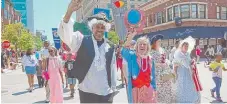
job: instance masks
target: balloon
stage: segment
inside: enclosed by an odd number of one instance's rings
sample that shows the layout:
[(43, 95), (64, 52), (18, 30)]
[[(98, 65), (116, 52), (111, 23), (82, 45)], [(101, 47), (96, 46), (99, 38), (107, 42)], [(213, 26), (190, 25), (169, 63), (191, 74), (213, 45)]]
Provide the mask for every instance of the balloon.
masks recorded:
[(119, 8), (123, 7), (124, 3), (124, 2), (119, 0), (119, 1), (114, 2), (115, 6), (118, 8)]
[(128, 16), (128, 22), (131, 24), (135, 25), (139, 23), (141, 19), (141, 14), (138, 10), (134, 9), (133, 9), (129, 11)]

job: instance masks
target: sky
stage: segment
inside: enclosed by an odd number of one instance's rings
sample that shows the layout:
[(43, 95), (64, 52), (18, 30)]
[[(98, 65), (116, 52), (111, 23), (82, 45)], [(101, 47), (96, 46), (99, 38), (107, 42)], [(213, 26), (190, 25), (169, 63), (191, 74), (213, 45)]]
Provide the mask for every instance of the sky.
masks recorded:
[[(45, 30), (45, 36), (46, 34), (51, 43), (53, 43), (52, 28), (58, 28), (58, 26), (61, 20), (66, 12), (68, 5), (69, 4), (71, 0), (33, 0), (34, 16), (34, 26), (35, 30)], [(73, 16), (73, 17), (75, 21), (75, 12)]]

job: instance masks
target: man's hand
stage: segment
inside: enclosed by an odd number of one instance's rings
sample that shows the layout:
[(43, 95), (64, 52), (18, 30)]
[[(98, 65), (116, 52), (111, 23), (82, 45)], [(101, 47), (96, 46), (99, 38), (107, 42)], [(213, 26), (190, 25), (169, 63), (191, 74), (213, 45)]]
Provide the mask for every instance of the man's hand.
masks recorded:
[(68, 23), (69, 20), (73, 12), (76, 11), (82, 7), (81, 2), (83, 0), (72, 0), (69, 5), (68, 8), (68, 9), (64, 18), (64, 22), (67, 23)]

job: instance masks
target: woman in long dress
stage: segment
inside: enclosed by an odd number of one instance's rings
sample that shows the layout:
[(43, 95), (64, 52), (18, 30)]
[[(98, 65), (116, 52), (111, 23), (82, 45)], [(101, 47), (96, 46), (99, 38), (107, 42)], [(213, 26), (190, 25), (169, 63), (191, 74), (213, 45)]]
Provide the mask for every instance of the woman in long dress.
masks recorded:
[(46, 60), (47, 63), (48, 61), (48, 64), (46, 64), (48, 68), (47, 67), (47, 71), (49, 75), (49, 79), (47, 84), (49, 85), (50, 91), (50, 103), (63, 103), (63, 82), (64, 84), (63, 76), (62, 71), (63, 73), (63, 69), (61, 61), (56, 55), (56, 49), (54, 47), (50, 47), (48, 50), (50, 55)]
[[(193, 38), (188, 38), (181, 42), (181, 43), (178, 50), (175, 52), (174, 57), (173, 63), (174, 65), (174, 69), (176, 73), (176, 77), (177, 92), (176, 90), (177, 97), (176, 102), (179, 103), (199, 103), (200, 101), (200, 95), (199, 91), (196, 90), (196, 85), (193, 79), (193, 76), (194, 74), (192, 62), (193, 62), (190, 56), (190, 53), (194, 46), (195, 42)], [(186, 40), (191, 40), (189, 41), (184, 41)]]
[[(152, 63), (152, 60), (150, 56), (149, 55), (150, 46), (149, 45), (149, 41), (147, 38), (143, 37), (137, 40), (135, 51), (129, 49), (123, 48), (121, 52), (122, 53), (122, 57), (127, 61), (128, 65), (127, 83), (127, 87), (128, 99), (129, 103), (156, 103), (156, 96), (155, 87), (156, 89), (155, 80), (154, 63)], [(125, 44), (125, 47), (129, 46), (133, 38), (136, 34), (136, 31), (128, 36), (128, 38)]]
[(172, 82), (174, 78), (173, 73), (173, 72), (169, 66), (169, 63), (167, 63), (166, 54), (163, 48), (160, 47), (161, 39), (163, 39), (163, 36), (161, 35), (155, 35), (150, 39), (151, 43), (151, 47), (152, 47), (150, 54), (155, 62), (155, 71), (156, 75), (157, 93), (157, 102), (160, 103), (174, 103), (175, 101), (175, 95), (172, 89)]

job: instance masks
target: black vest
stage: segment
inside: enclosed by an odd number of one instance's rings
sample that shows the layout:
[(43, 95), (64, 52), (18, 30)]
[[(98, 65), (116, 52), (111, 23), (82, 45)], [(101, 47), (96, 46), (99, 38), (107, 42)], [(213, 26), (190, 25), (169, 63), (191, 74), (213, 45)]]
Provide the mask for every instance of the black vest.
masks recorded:
[[(85, 36), (82, 41), (81, 45), (78, 51), (77, 52), (77, 56), (74, 64), (73, 75), (75, 75), (74, 77), (78, 79), (80, 84), (84, 79), (91, 66), (95, 56), (95, 52), (92, 37), (90, 36)], [(105, 55), (106, 59), (106, 68), (108, 84), (111, 88), (111, 63), (114, 50), (114, 46), (110, 44), (109, 45), (111, 46), (108, 50)]]

